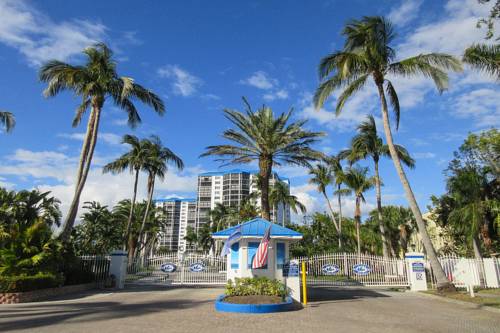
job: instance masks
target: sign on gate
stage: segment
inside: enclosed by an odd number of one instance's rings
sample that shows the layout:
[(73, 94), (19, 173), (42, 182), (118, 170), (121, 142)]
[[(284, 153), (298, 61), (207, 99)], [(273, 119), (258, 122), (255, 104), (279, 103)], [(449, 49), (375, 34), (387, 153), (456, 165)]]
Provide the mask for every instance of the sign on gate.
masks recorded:
[(298, 277), (299, 275), (299, 266), (297, 261), (291, 261), (283, 266), (283, 276), (286, 277)]
[(339, 266), (334, 264), (326, 264), (322, 266), (322, 272), (326, 275), (333, 275), (337, 274), (340, 270)]
[(201, 272), (205, 270), (205, 265), (203, 263), (199, 262), (198, 263), (194, 263), (190, 265), (189, 270), (196, 273)]
[(175, 264), (171, 263), (165, 263), (161, 265), (160, 268), (161, 271), (167, 273), (172, 273), (176, 271), (177, 267)]
[(368, 275), (371, 271), (371, 267), (365, 264), (357, 264), (353, 266), (353, 272), (358, 275)]

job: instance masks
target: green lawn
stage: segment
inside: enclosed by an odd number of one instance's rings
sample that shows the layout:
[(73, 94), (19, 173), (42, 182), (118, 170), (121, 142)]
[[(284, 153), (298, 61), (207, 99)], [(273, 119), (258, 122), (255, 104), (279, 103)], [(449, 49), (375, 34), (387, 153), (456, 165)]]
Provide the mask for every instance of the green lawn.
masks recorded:
[(488, 306), (500, 309), (500, 289), (486, 289), (475, 292), (475, 297), (470, 297), (469, 293), (465, 291), (460, 291), (456, 293), (452, 293), (440, 294), (433, 290), (430, 290), (425, 293), (427, 293), (435, 295), (472, 303), (477, 304), (483, 306)]

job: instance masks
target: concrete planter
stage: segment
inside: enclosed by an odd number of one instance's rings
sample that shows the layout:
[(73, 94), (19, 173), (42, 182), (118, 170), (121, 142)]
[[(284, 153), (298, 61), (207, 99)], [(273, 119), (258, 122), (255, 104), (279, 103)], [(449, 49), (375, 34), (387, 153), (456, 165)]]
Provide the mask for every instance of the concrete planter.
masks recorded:
[(220, 312), (246, 313), (252, 313), (256, 314), (263, 313), (271, 313), (289, 311), (293, 309), (293, 300), (291, 297), (287, 297), (285, 302), (273, 304), (237, 304), (224, 302), (225, 295), (220, 295), (217, 299), (215, 303), (215, 309)]
[(96, 288), (96, 283), (89, 283), (87, 284), (83, 284), (66, 286), (62, 287), (54, 288), (41, 289), (32, 291), (24, 292), (4, 293), (0, 293), (0, 304), (5, 304), (22, 303), (40, 301), (53, 297), (58, 296), (79, 292)]

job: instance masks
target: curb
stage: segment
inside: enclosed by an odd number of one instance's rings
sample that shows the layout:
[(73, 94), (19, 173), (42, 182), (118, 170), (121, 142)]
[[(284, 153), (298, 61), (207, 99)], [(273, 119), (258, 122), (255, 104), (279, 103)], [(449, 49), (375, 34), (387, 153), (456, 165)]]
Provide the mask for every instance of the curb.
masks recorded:
[(441, 296), (430, 294), (420, 292), (415, 295), (421, 296), (425, 298), (429, 298), (455, 304), (463, 305), (471, 308), (478, 309), (500, 314), (500, 309), (494, 308), (495, 307), (486, 306), (470, 302), (452, 299), (444, 296)]

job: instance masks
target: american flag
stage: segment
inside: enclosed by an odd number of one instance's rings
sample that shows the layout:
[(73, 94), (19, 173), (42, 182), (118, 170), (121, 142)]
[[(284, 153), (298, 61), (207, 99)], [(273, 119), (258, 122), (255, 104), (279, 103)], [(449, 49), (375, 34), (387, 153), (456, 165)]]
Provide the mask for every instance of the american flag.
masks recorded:
[(264, 267), (267, 263), (268, 253), (268, 246), (270, 239), (270, 234), (272, 225), (270, 225), (267, 229), (260, 243), (252, 262), (252, 269), (256, 269)]

